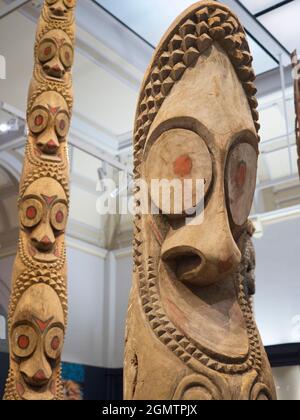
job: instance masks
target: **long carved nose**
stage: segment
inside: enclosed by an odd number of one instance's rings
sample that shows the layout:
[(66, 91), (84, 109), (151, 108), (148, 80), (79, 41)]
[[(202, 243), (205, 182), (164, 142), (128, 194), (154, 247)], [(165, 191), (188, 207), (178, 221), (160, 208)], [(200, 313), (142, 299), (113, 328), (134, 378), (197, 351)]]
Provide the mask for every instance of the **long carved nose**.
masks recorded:
[(41, 223), (33, 232), (31, 238), (32, 245), (39, 251), (42, 252), (47, 252), (53, 250), (55, 243), (55, 237), (53, 233), (53, 231), (49, 223), (45, 222), (46, 223)]
[(51, 129), (46, 130), (38, 137), (37, 141), (37, 145), (43, 153), (52, 155), (57, 153), (58, 150), (60, 145), (56, 134), (54, 128), (49, 128)]
[(43, 349), (38, 347), (36, 351), (32, 357), (26, 361), (21, 363), (20, 370), (26, 382), (30, 385), (40, 387), (48, 383), (52, 375), (52, 371), (51, 367), (46, 358), (44, 354)]
[(66, 72), (65, 69), (61, 63), (57, 58), (54, 58), (54, 59), (46, 63), (43, 67), (44, 70), (47, 75), (57, 78), (62, 78)]
[(58, 0), (54, 5), (50, 7), (50, 11), (56, 16), (60, 17), (64, 16), (67, 12), (67, 10), (62, 0)]
[(199, 225), (193, 224), (185, 226), (175, 231), (171, 231), (167, 237), (162, 247), (162, 257), (172, 271), (176, 274), (177, 279), (194, 285), (205, 286), (212, 284), (226, 277), (236, 270), (241, 260), (241, 254), (239, 249), (233, 238), (229, 224), (226, 210), (224, 209), (215, 212), (209, 211), (204, 219), (203, 223)]

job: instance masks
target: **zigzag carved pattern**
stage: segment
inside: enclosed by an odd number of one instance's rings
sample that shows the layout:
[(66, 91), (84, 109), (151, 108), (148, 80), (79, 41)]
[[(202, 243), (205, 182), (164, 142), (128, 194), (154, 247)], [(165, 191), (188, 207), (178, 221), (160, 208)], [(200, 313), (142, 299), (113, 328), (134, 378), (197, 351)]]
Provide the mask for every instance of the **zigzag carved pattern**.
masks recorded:
[(238, 364), (223, 363), (206, 354), (204, 350), (199, 348), (199, 344), (187, 337), (180, 331), (176, 327), (168, 318), (162, 306), (157, 285), (157, 277), (156, 264), (155, 259), (149, 256), (147, 270), (148, 275), (146, 279), (142, 265), (139, 268), (139, 288), (140, 296), (144, 312), (149, 323), (153, 331), (159, 340), (175, 354), (181, 361), (187, 365), (198, 362), (213, 370), (223, 373), (232, 374), (243, 373), (253, 369), (260, 370), (261, 366), (262, 358), (259, 339), (254, 323), (252, 314), (244, 292), (243, 279), (239, 274), (237, 279), (239, 292), (238, 298), (245, 320), (249, 341), (250, 348), (248, 357), (245, 362)]

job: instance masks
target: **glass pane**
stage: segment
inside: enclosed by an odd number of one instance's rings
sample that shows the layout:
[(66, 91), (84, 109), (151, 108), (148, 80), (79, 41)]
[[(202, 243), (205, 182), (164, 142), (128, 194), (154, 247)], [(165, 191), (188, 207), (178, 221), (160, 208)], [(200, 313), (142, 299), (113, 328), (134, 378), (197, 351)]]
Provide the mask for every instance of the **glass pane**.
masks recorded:
[[(177, 16), (187, 7), (195, 2), (192, 0), (163, 0), (142, 0), (97, 0), (98, 3), (104, 7), (152, 45), (156, 46), (165, 32)], [(254, 57), (254, 67), (256, 74), (259, 74), (275, 68), (277, 64), (254, 40), (249, 38), (250, 47)]]
[(165, 32), (177, 16), (186, 8), (196, 2), (192, 0), (144, 0), (97, 0), (97, 2), (117, 17), (141, 36), (153, 45), (156, 46)]
[(296, 48), (300, 51), (300, 28), (299, 24), (300, 8), (300, 1), (295, 1), (280, 8), (260, 17), (259, 20), (290, 52)]
[(275, 5), (280, 3), (283, 0), (240, 0), (243, 5), (253, 14), (255, 14), (267, 9)]
[(260, 111), (261, 135), (262, 141), (266, 141), (282, 136), (286, 134), (286, 127), (283, 113), (277, 104), (272, 106), (271, 106)]
[(277, 63), (259, 46), (248, 34), (248, 40), (250, 49), (253, 56), (253, 65), (255, 72), (257, 75), (268, 71), (273, 69), (277, 67)]

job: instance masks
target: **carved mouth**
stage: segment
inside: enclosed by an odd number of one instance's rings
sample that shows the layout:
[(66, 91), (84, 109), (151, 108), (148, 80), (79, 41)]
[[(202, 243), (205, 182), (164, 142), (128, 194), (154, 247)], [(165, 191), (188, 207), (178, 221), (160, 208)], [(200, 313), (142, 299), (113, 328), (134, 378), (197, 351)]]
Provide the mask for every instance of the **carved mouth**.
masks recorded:
[(50, 9), (51, 15), (56, 19), (62, 20), (66, 20), (68, 16), (67, 15), (67, 11), (59, 9)]
[(60, 79), (64, 76), (65, 72), (63, 70), (58, 67), (51, 67), (47, 65), (46, 64), (43, 68), (44, 72), (51, 77)]
[(62, 161), (62, 158), (60, 154), (59, 153), (55, 154), (48, 154), (44, 153), (42, 144), (41, 146), (36, 147), (34, 150), (37, 157), (42, 159), (45, 160), (58, 163)]
[(46, 388), (48, 383), (49, 383), (49, 379), (46, 378), (42, 380), (34, 380), (33, 378), (29, 378), (25, 373), (21, 373), (22, 375), (22, 377), (27, 386), (36, 391), (36, 390), (40, 391), (42, 390), (44, 391), (47, 390), (42, 388)]
[(36, 248), (29, 245), (29, 252), (33, 259), (39, 262), (56, 262), (59, 257), (57, 248), (53, 251), (54, 250), (51, 251), (39, 252)]

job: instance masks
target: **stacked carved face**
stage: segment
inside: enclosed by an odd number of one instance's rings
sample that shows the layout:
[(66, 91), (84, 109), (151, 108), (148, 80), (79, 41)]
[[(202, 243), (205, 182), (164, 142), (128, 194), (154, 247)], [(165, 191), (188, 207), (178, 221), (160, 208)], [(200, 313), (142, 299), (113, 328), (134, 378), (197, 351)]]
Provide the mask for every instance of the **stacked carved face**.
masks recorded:
[(57, 79), (68, 85), (71, 77), (70, 71), (73, 64), (74, 54), (72, 43), (70, 38), (63, 30), (51, 30), (44, 35), (39, 44), (37, 54), (38, 74), (49, 80), (55, 80)]
[(50, 18), (58, 20), (64, 21), (68, 20), (70, 16), (69, 11), (73, 10), (76, 5), (76, 0), (46, 0), (46, 2), (49, 7), (49, 8), (45, 10), (48, 12)]
[(63, 155), (63, 149), (69, 129), (70, 123), (70, 112), (64, 98), (59, 94), (55, 92), (46, 92), (38, 96), (34, 102), (28, 117), (28, 126), (30, 131), (29, 140), (29, 144), (35, 149), (35, 155), (44, 160), (55, 162), (60, 162), (67, 157)]
[(65, 233), (68, 213), (67, 200), (66, 194), (60, 183), (51, 178), (40, 178), (31, 184), (25, 191), (20, 203), (21, 242), (26, 253), (31, 257), (33, 261), (45, 263), (52, 263), (62, 258), (63, 254), (64, 239), (62, 235)]
[(63, 312), (59, 298), (52, 288), (44, 284), (38, 284), (27, 289), (19, 301), (12, 321), (11, 336), (11, 344), (12, 366), (15, 373), (15, 384), (16, 390), (20, 398), (27, 400), (33, 399), (48, 400), (54, 399), (57, 395), (57, 387), (56, 378), (58, 377), (59, 365), (64, 338), (64, 317)]

